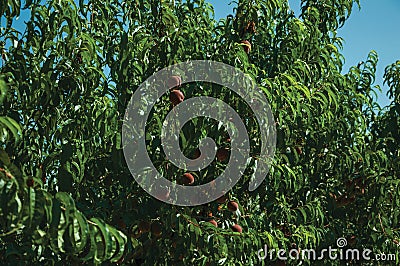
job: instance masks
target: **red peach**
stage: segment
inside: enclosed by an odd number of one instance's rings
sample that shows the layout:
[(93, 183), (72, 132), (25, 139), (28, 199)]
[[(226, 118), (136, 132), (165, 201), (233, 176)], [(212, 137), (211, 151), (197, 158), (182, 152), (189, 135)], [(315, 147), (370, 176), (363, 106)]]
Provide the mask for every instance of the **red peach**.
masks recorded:
[(238, 204), (234, 201), (229, 201), (227, 205), (227, 207), (229, 211), (233, 212), (237, 211), (238, 207)]
[(172, 90), (170, 93), (169, 98), (171, 102), (173, 105), (177, 105), (183, 101), (184, 99), (185, 98), (183, 93), (179, 90)]
[(184, 185), (192, 185), (194, 182), (194, 178), (192, 174), (190, 173), (184, 173), (182, 177), (180, 183)]
[(160, 236), (162, 232), (162, 231), (160, 223), (156, 222), (155, 222), (151, 224), (151, 233), (156, 236)]
[(155, 196), (158, 200), (164, 201), (168, 199), (170, 195), (170, 191), (166, 188), (161, 188), (159, 192), (158, 190)]
[(242, 41), (241, 42), (241, 43), (243, 46), (244, 51), (248, 54), (251, 50), (251, 44), (248, 40), (244, 40)]
[(228, 198), (227, 195), (224, 195), (219, 198), (215, 200), (217, 201), (215, 202), (220, 203), (225, 203), (225, 202), (227, 199)]
[(151, 231), (150, 230), (150, 223), (146, 221), (140, 221), (138, 225), (138, 227), (140, 231), (141, 232), (143, 233)]
[(26, 185), (29, 187), (33, 187), (34, 185), (34, 179), (32, 178), (30, 178), (26, 180)]
[(226, 148), (219, 148), (217, 151), (216, 155), (217, 159), (219, 162), (223, 162), (226, 161), (229, 155), (229, 150)]
[(169, 78), (167, 82), (168, 88), (177, 88), (181, 86), (182, 81), (180, 76), (176, 76), (174, 75)]
[(218, 225), (216, 221), (214, 220), (209, 220), (211, 221), (207, 221), (212, 224), (216, 227), (218, 227)]
[(236, 224), (232, 226), (231, 225), (231, 229), (235, 232), (243, 233), (242, 232), (242, 227), (240, 225)]

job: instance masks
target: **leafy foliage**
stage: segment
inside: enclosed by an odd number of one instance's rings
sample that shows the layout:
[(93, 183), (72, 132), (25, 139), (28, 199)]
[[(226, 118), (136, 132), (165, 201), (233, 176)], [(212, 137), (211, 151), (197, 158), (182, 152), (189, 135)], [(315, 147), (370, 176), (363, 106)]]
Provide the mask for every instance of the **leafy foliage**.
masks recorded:
[[(0, 45), (2, 60), (0, 71), (0, 192), (0, 260), (6, 263), (63, 264), (124, 264), (257, 265), (270, 263), (258, 259), (257, 252), (265, 244), (272, 248), (323, 248), (334, 245), (339, 237), (345, 237), (353, 247), (372, 249), (374, 253), (398, 254), (400, 222), (399, 166), (400, 142), (399, 61), (386, 68), (385, 78), (392, 104), (382, 109), (376, 102), (374, 82), (378, 55), (372, 50), (363, 63), (342, 75), (343, 57), (340, 52), (342, 41), (335, 31), (345, 23), (357, 1), (349, 0), (326, 1), (302, 0), (302, 15), (296, 18), (285, 0), (267, 0), (238, 1), (233, 14), (219, 21), (213, 20), (213, 7), (202, 0), (179, 1), (131, 0), (30, 1), (0, 0)], [(175, 63), (195, 59), (209, 59), (233, 65), (249, 75), (265, 93), (277, 122), (278, 137), (277, 152), (271, 171), (262, 185), (253, 193), (246, 190), (252, 174), (253, 160), (242, 179), (226, 197), (238, 203), (239, 209), (232, 213), (224, 199), (194, 208), (169, 206), (151, 197), (134, 182), (125, 163), (121, 145), (122, 118), (131, 95), (143, 81), (157, 70)], [(253, 157), (257, 158), (259, 135), (257, 124), (246, 104), (230, 91), (212, 84), (184, 84), (181, 89), (187, 98), (203, 94), (219, 98), (230, 104), (243, 118), (251, 140)], [(177, 180), (185, 171), (176, 168), (163, 156), (160, 140), (161, 122), (172, 107), (165, 96), (156, 106), (147, 126), (149, 154), (160, 172), (171, 180)], [(181, 135), (183, 151), (189, 156), (195, 154), (199, 139), (207, 135), (214, 138), (220, 147), (230, 148), (226, 132), (216, 121), (198, 118), (185, 126)], [(224, 170), (225, 162), (216, 160), (208, 169), (193, 173), (197, 184), (208, 182)], [(23, 9), (30, 12), (24, 33), (13, 28), (13, 22)], [(242, 40), (250, 41), (251, 51), (245, 52)], [(231, 230), (233, 224), (239, 224), (243, 229), (242, 233)], [(209, 220), (218, 222), (216, 228)]]

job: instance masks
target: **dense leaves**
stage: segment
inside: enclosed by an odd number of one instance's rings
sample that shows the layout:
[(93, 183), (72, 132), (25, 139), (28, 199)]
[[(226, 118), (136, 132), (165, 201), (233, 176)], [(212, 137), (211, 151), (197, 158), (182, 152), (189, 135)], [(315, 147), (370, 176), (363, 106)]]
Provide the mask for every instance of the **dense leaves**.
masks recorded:
[[(270, 261), (260, 261), (256, 252), (265, 245), (271, 248), (323, 248), (335, 245), (338, 238), (343, 237), (358, 249), (369, 248), (375, 253), (399, 254), (400, 209), (399, 179), (400, 153), (400, 66), (399, 61), (387, 67), (384, 76), (393, 103), (382, 109), (376, 102), (376, 91), (380, 89), (374, 82), (378, 55), (372, 50), (362, 63), (343, 74), (342, 40), (335, 31), (343, 25), (359, 1), (347, 0), (328, 1), (301, 0), (302, 14), (297, 18), (284, 0), (237, 1), (233, 14), (219, 21), (213, 19), (213, 7), (202, 0), (178, 1), (133, 0), (28, 1), (0, 0), (0, 49), (1, 53), (0, 82), (0, 261), (11, 264), (29, 262), (35, 264), (86, 264), (203, 265), (268, 265)], [(247, 191), (247, 184), (253, 173), (260, 143), (257, 123), (250, 109), (237, 95), (225, 88), (205, 83), (185, 84), (180, 89), (185, 99), (200, 95), (214, 96), (230, 104), (241, 116), (248, 130), (253, 156), (243, 178), (225, 197), (206, 205), (191, 208), (171, 206), (152, 198), (134, 182), (124, 160), (121, 144), (121, 125), (126, 106), (132, 94), (143, 81), (157, 70), (176, 63), (195, 59), (208, 59), (223, 62), (239, 68), (255, 80), (267, 97), (277, 123), (277, 151), (272, 168), (263, 184), (254, 192)], [(185, 171), (172, 165), (163, 154), (160, 141), (162, 121), (171, 109), (170, 98), (166, 95), (156, 105), (147, 126), (148, 151), (157, 169), (170, 180), (178, 182)], [(181, 134), (182, 150), (189, 157), (195, 157), (199, 139), (208, 136), (213, 138), (222, 150), (230, 147), (227, 131), (211, 119), (198, 118), (185, 125)], [(226, 161), (221, 157), (206, 169), (192, 174), (195, 185), (211, 181), (225, 169)], [(14, 23), (21, 11), (29, 13), (24, 30), (14, 28)], [(340, 261), (324, 261), (331, 266)], [(167, 191), (160, 198), (169, 196)]]

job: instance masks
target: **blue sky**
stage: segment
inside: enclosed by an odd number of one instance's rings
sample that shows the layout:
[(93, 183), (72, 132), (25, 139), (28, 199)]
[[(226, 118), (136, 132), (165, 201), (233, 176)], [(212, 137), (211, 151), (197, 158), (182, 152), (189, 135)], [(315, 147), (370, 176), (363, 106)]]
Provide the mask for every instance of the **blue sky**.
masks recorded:
[[(343, 71), (347, 72), (350, 67), (357, 65), (359, 61), (364, 61), (371, 50), (376, 50), (379, 56), (379, 60), (376, 83), (383, 88), (383, 93), (378, 94), (378, 101), (382, 107), (389, 104), (389, 100), (386, 96), (387, 86), (383, 86), (383, 80), (384, 68), (388, 65), (400, 59), (400, 34), (399, 30), (400, 24), (400, 20), (398, 16), (400, 13), (400, 0), (361, 0), (361, 11), (355, 6), (349, 19), (343, 28), (339, 29), (339, 35), (345, 39), (344, 48), (342, 52), (346, 59)], [(216, 19), (224, 18), (228, 14), (233, 12), (234, 4), (230, 4), (232, 0), (206, 0), (214, 6)], [(24, 20), (29, 16), (29, 12), (25, 10), (14, 24), (19, 29), (24, 28)], [(289, 4), (297, 16), (300, 11), (300, 0), (289, 0)]]
[[(342, 52), (346, 60), (343, 72), (347, 72), (350, 67), (357, 65), (359, 61), (364, 61), (371, 50), (376, 50), (379, 56), (379, 61), (377, 70), (376, 83), (382, 87), (384, 93), (378, 94), (378, 101), (381, 106), (385, 106), (389, 104), (389, 100), (386, 96), (388, 87), (383, 85), (383, 76), (385, 67), (390, 64), (400, 59), (400, 21), (399, 17), (400, 11), (400, 0), (360, 0), (361, 4), (361, 10), (355, 5), (352, 13), (350, 17), (343, 28), (339, 29), (338, 34), (345, 40), (344, 47)], [(233, 11), (234, 4), (229, 5), (230, 0), (206, 0), (214, 6), (216, 19), (222, 18)], [(296, 15), (299, 15), (300, 5), (300, 0), (289, 0), (290, 7), (294, 10)]]

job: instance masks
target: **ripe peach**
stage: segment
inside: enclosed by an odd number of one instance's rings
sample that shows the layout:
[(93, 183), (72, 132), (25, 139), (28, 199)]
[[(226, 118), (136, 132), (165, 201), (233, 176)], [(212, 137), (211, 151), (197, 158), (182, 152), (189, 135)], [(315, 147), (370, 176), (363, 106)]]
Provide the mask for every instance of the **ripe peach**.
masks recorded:
[(229, 211), (233, 212), (237, 211), (238, 207), (238, 204), (234, 201), (229, 201), (227, 205), (227, 207)]
[(159, 236), (163, 233), (162, 232), (161, 226), (159, 222), (153, 222), (151, 225), (151, 233), (156, 236)]
[(207, 221), (212, 224), (216, 227), (218, 227), (218, 223), (213, 219), (214, 220)]
[(181, 178), (180, 183), (183, 185), (192, 185), (194, 182), (194, 178), (192, 174), (190, 173), (185, 173)]
[(183, 101), (184, 99), (185, 98), (183, 93), (179, 90), (172, 90), (170, 93), (169, 98), (171, 102), (173, 105), (177, 105)]
[(196, 159), (200, 157), (201, 155), (201, 153), (199, 149), (198, 148), (193, 152), (192, 159)]
[(234, 232), (237, 232), (242, 233), (242, 227), (240, 225), (236, 224), (234, 225), (232, 225), (231, 228)]
[(244, 51), (248, 54), (251, 50), (251, 44), (248, 40), (244, 40), (242, 41), (241, 42), (241, 43), (243, 46)]
[(172, 88), (171, 89), (180, 87), (182, 82), (181, 77), (179, 76), (173, 75), (175, 76), (172, 76), (168, 79), (167, 84), (168, 88)]
[(26, 180), (26, 185), (29, 187), (33, 187), (34, 185), (34, 179), (32, 178), (30, 178)]
[(142, 233), (149, 232), (150, 230), (150, 226), (151, 226), (149, 222), (145, 221), (140, 221), (138, 225), (138, 227), (141, 233), (142, 231)]
[(217, 201), (215, 202), (220, 203), (225, 203), (228, 198), (227, 195), (224, 195), (219, 198), (215, 200)]
[(158, 200), (164, 201), (168, 199), (170, 195), (170, 191), (166, 188), (161, 188), (159, 192), (158, 190), (155, 196)]
[(217, 151), (216, 156), (218, 161), (221, 162), (222, 162), (226, 161), (229, 156), (229, 150), (226, 148), (219, 148)]

